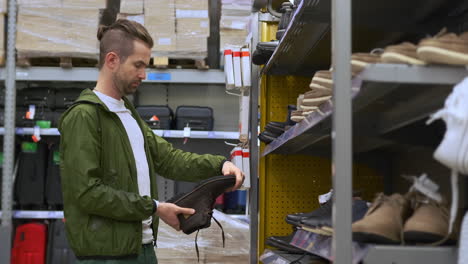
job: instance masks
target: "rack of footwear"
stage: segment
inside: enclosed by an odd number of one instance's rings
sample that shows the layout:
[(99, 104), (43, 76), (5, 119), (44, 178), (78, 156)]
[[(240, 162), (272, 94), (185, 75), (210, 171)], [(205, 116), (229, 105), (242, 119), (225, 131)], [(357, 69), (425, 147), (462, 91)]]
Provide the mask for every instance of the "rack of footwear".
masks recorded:
[[(463, 81), (468, 75), (468, 28), (465, 22), (468, 15), (468, 7), (464, 1), (447, 2), (438, 0), (405, 2), (361, 1), (348, 6), (350, 1), (325, 1), (303, 0), (276, 6), (285, 15), (278, 26), (272, 22), (260, 21), (261, 41), (256, 48), (263, 57), (253, 63), (262, 65), (260, 99), (261, 154), (259, 176), (259, 251), (260, 259), (289, 250), (289, 254), (309, 253), (339, 263), (456, 263), (458, 254), (460, 217), (465, 212), (466, 204), (457, 202), (464, 191), (458, 192), (464, 181), (457, 182), (457, 172), (464, 173), (463, 154), (457, 154), (458, 145), (464, 145), (460, 130), (449, 130), (468, 116), (468, 112), (462, 108), (464, 95)], [(431, 176), (430, 184), (421, 190), (405, 180), (401, 175), (420, 175), (425, 173)], [(336, 196), (327, 203), (317, 202), (316, 197), (330, 189), (336, 189)], [(332, 14), (332, 5), (339, 5), (341, 10)], [(351, 195), (351, 190), (363, 190), (359, 196)], [(446, 122), (436, 121), (426, 125), (429, 120), (440, 118)], [(413, 177), (421, 182), (427, 176)], [(292, 259), (277, 263), (295, 263)], [(337, 214), (332, 216), (332, 206)]]

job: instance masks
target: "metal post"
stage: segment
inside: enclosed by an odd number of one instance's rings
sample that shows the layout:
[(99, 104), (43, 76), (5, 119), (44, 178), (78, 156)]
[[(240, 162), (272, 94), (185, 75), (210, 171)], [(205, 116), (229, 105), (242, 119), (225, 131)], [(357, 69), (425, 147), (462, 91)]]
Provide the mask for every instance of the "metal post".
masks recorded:
[(15, 88), (16, 68), (15, 56), (16, 30), (16, 0), (10, 0), (8, 3), (7, 46), (6, 54), (7, 56), (6, 60), (5, 99), (5, 119), (4, 117), (5, 131), (3, 149), (4, 157), (3, 166), (2, 203), (1, 207), (2, 211), (2, 220), (0, 228), (0, 246), (0, 260), (4, 263), (10, 263), (10, 259), (12, 227), (12, 199), (14, 158), (15, 121), (16, 87)]
[(352, 198), (352, 118), (351, 95), (351, 68), (350, 64), (351, 48), (351, 0), (332, 0), (332, 59), (334, 70), (334, 102), (332, 140), (333, 138), (333, 157), (332, 172), (334, 193), (333, 220), (334, 233), (333, 238), (333, 251), (336, 264), (352, 263), (352, 234), (351, 230)]
[[(250, 215), (250, 264), (257, 264), (258, 262), (257, 258), (258, 254), (258, 206), (258, 163), (259, 159), (258, 134), (258, 103), (260, 82), (259, 73), (259, 67), (252, 64), (252, 69), (251, 73), (252, 79), (250, 95), (250, 171), (251, 185), (249, 197)], [(251, 54), (259, 41), (259, 13), (255, 12), (252, 19), (253, 22), (251, 27), (252, 39)]]

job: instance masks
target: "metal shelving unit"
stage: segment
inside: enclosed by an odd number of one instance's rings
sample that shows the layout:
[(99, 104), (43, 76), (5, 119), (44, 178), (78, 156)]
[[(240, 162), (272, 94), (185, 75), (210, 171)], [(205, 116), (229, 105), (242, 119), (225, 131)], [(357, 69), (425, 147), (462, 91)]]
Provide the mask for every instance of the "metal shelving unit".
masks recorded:
[[(90, 83), (95, 83), (99, 72), (97, 68), (84, 68), (76, 67), (69, 69), (54, 67), (36, 67), (22, 68), (16, 67), (15, 52), (16, 40), (17, 0), (8, 0), (7, 46), (6, 55), (6, 68), (0, 68), (0, 80), (5, 82), (5, 127), (0, 129), (0, 134), (4, 138), (3, 151), (4, 155), (2, 187), (1, 193), (2, 197), (2, 203), (0, 213), (1, 220), (0, 233), (0, 259), (6, 263), (10, 262), (11, 247), (13, 228), (12, 219), (40, 219), (63, 218), (63, 211), (12, 211), (13, 185), (14, 147), (15, 135), (32, 135), (33, 128), (15, 128), (16, 89), (24, 86), (49, 85), (59, 85), (64, 88), (81, 86), (88, 87)], [(169, 69), (165, 70), (153, 69), (148, 69), (146, 78), (141, 85), (147, 87), (154, 84), (174, 84), (178, 86), (189, 84), (196, 84), (199, 89), (200, 85), (209, 86), (223, 85), (225, 81), (224, 72), (220, 70), (213, 70)], [(226, 131), (191, 131), (189, 138), (213, 140), (235, 140), (239, 138), (238, 132)], [(184, 131), (168, 130), (155, 130), (154, 133), (166, 138), (184, 138)], [(56, 128), (51, 129), (41, 129), (41, 135), (50, 136), (60, 135)], [(254, 189), (251, 201), (256, 202), (256, 192)], [(255, 172), (252, 176), (255, 180)]]
[[(15, 219), (63, 219), (64, 215), (63, 211), (53, 211), (25, 210), (15, 210), (13, 211), (12, 212), (12, 217)], [(2, 216), (2, 212), (0, 210), (0, 216)]]
[[(223, 131), (191, 131), (189, 137), (189, 138), (210, 139), (239, 139), (239, 132)], [(183, 130), (152, 130), (157, 135), (166, 138), (185, 138)], [(48, 129), (40, 129), (40, 135), (47, 136), (59, 136), (60, 134), (57, 128), (50, 128)], [(16, 127), (16, 135), (33, 135), (34, 128), (28, 128)], [(4, 135), (5, 129), (0, 127), (0, 135)]]
[(372, 246), (369, 250), (367, 255), (363, 261), (363, 264), (375, 264), (394, 263), (403, 264), (426, 263), (456, 263), (458, 254), (456, 247), (444, 247), (400, 246)]
[[(367, 41), (370, 46), (392, 44), (412, 34), (413, 41), (437, 32), (445, 23), (448, 27), (459, 25), (461, 16), (448, 18), (442, 15), (461, 6), (461, 2), (449, 4), (440, 0), (404, 2), (399, 0), (390, 2), (361, 1), (352, 5), (350, 0), (315, 1), (303, 0), (299, 5), (281, 41), (262, 71), (264, 84), (263, 96), (262, 125), (269, 121), (279, 121), (285, 102), (292, 103), (292, 93), (297, 95), (299, 90), (290, 87), (304, 84), (296, 79), (300, 74), (311, 78), (315, 70), (328, 69), (331, 56), (334, 74), (334, 100), (320, 106), (321, 113), (315, 112), (288, 130), (271, 143), (262, 148), (261, 177), (269, 178), (268, 187), (263, 187), (263, 199), (276, 198), (273, 193), (290, 196), (289, 201), (296, 201), (296, 196), (302, 195), (296, 174), (313, 178), (318, 188), (324, 183), (315, 176), (323, 171), (315, 167), (301, 167), (306, 160), (301, 154), (332, 157), (331, 169), (334, 193), (333, 214), (334, 231), (332, 244), (334, 263), (351, 263), (352, 257), (351, 207), (351, 189), (353, 185), (353, 174), (359, 176), (353, 168), (353, 154), (368, 154), (361, 161), (373, 154), (375, 150), (389, 146), (399, 146), (390, 149), (396, 153), (408, 146), (417, 146), (426, 144), (425, 140), (433, 144), (434, 140), (423, 122), (431, 113), (441, 108), (452, 87), (468, 75), (467, 69), (461, 67), (439, 66), (428, 66), (422, 67), (403, 65), (379, 64), (371, 65), (352, 81), (350, 63), (351, 51), (371, 51), (367, 45), (359, 45), (363, 35), (358, 32), (362, 26), (374, 29), (384, 34)], [(377, 246), (371, 245), (363, 263), (455, 263), (457, 249), (452, 247)], [(284, 212), (287, 205), (281, 203), (273, 204), (267, 201), (260, 201), (271, 208), (260, 210), (260, 214), (276, 224), (264, 225), (260, 238), (266, 234), (275, 235), (287, 231), (279, 224), (284, 216), (274, 211)], [(418, 138), (403, 138), (401, 134), (406, 129), (417, 132)], [(282, 175), (287, 173), (293, 183), (286, 185)], [(397, 28), (405, 33), (397, 35), (386, 34)], [(264, 25), (267, 37), (272, 29)], [(331, 37), (329, 32), (331, 24)]]
[[(451, 90), (451, 86), (459, 82), (467, 75), (468, 71), (462, 67), (438, 66), (413, 66), (393, 64), (374, 64), (367, 68), (353, 80), (352, 90), (354, 118), (359, 121), (359, 117), (368, 117), (370, 112), (376, 112), (376, 104), (380, 104), (378, 113), (374, 113), (372, 118), (368, 119), (365, 126), (355, 125), (354, 130), (359, 137), (355, 138), (357, 142), (354, 152), (365, 152), (381, 145), (391, 143), (384, 140), (376, 140), (371, 144), (366, 144), (369, 135), (376, 139), (381, 135), (392, 131), (403, 126), (422, 119), (443, 106), (445, 98)], [(322, 105), (319, 111), (312, 114), (279, 137), (265, 148), (263, 155), (267, 155), (271, 153), (289, 154), (293, 153), (322, 154), (329, 153), (330, 145), (331, 116), (333, 112), (333, 107), (331, 102)], [(400, 105), (394, 105), (390, 103), (382, 108), (382, 102), (394, 102), (403, 97), (407, 100), (402, 110)], [(314, 146), (314, 150), (309, 150), (310, 146)], [(369, 123), (375, 124), (373, 127)]]
[[(59, 82), (96, 82), (99, 72), (98, 68), (83, 68), (77, 67), (69, 69), (54, 67), (32, 67), (28, 68), (16, 68), (16, 81), (36, 81)], [(203, 84), (224, 84), (225, 82), (224, 72), (220, 70), (214, 70), (214, 69), (202, 71), (198, 70), (184, 69), (177, 69), (159, 70), (149, 69), (147, 72), (147, 78), (142, 83), (180, 83)], [(0, 71), (0, 80), (5, 80), (7, 75), (6, 70), (2, 68)]]

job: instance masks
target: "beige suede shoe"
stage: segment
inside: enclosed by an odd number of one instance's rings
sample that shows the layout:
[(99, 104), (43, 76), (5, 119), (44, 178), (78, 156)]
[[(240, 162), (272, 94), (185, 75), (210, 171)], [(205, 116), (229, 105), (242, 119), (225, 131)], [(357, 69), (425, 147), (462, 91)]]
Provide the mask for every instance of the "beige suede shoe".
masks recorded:
[(390, 196), (387, 196), (382, 193), (379, 193), (373, 202), (363, 219), (360, 220), (352, 224), (353, 240), (363, 243), (388, 244), (399, 244), (401, 241), (401, 235), (403, 224), (410, 214), (410, 208), (408, 200), (399, 194), (394, 194)]
[(391, 45), (386, 47), (383, 54), (381, 56), (382, 62), (387, 63), (407, 64), (420, 65), (425, 65), (426, 63), (419, 58), (417, 52), (417, 46), (409, 42), (404, 42), (397, 45)]
[(434, 37), (424, 39), (419, 43), (417, 51), (418, 56), (424, 61), (428, 63), (446, 64), (453, 65), (468, 65), (468, 32), (463, 33), (459, 35), (452, 33), (445, 33), (445, 30), (443, 30)]
[[(405, 243), (418, 244), (431, 244), (443, 240), (448, 236), (449, 218), (449, 210), (444, 202), (440, 203), (418, 192), (413, 192), (408, 194), (408, 198), (414, 211), (413, 215), (404, 223), (403, 234)], [(452, 237), (449, 242), (453, 243), (454, 237)]]

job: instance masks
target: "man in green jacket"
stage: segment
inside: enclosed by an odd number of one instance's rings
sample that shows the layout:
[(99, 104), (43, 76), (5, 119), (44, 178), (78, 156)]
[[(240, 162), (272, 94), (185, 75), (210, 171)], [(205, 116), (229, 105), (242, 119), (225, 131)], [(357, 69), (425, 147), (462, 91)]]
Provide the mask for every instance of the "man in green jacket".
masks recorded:
[(110, 26), (100, 28), (98, 35), (100, 42), (100, 67), (99, 76), (94, 90), (84, 90), (76, 102), (62, 115), (59, 126), (61, 137), (61, 173), (67, 236), (71, 247), (81, 263), (157, 263), (153, 243), (156, 239), (159, 218), (175, 229), (179, 230), (178, 214), (193, 214), (195, 209), (178, 207), (174, 204), (155, 201), (157, 196), (156, 174), (175, 180), (197, 181), (221, 174), (225, 175), (234, 174), (237, 179), (233, 190), (239, 188), (243, 181), (243, 173), (233, 164), (221, 156), (194, 154), (175, 149), (163, 139), (155, 135), (137, 113), (135, 109), (125, 96), (134, 93), (141, 82), (146, 76), (145, 69), (149, 64), (153, 40), (144, 27), (138, 23), (126, 20), (119, 20)]

